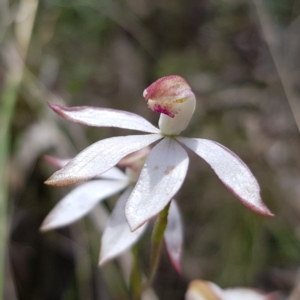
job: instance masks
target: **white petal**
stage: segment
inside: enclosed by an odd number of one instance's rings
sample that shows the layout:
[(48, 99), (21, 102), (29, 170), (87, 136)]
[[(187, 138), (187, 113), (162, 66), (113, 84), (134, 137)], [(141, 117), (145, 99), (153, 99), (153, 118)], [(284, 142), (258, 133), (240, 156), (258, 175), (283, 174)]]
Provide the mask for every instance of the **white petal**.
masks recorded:
[(258, 213), (269, 216), (273, 216), (273, 215), (261, 200), (259, 184), (245, 163), (236, 155), (224, 146), (210, 140), (189, 138), (178, 138), (176, 139), (192, 150), (207, 162), (227, 188), (247, 206)]
[(177, 205), (175, 200), (172, 200), (169, 211), (168, 218), (168, 222), (167, 227), (164, 234), (165, 243), (167, 251), (173, 265), (178, 272), (181, 273), (181, 268), (180, 263), (182, 250), (183, 238), (183, 230), (182, 221), (179, 209)]
[(125, 212), (131, 230), (134, 230), (151, 218), (158, 214), (167, 204), (181, 186), (185, 178), (189, 160), (186, 152), (174, 138), (165, 138), (153, 148), (147, 158), (145, 165), (142, 170), (138, 181), (127, 203)]
[(112, 167), (112, 168), (98, 176), (96, 177), (99, 178), (107, 179), (122, 180), (127, 180), (128, 178), (125, 173), (124, 173), (119, 169), (116, 167)]
[[(96, 177), (99, 178), (109, 179), (122, 180), (127, 180), (127, 176), (120, 170), (116, 167), (112, 167), (112, 168), (98, 176)], [(46, 155), (44, 158), (50, 164), (57, 167), (62, 168), (68, 163), (69, 163), (71, 159), (62, 159)]]
[(45, 183), (51, 185), (64, 186), (90, 179), (107, 171), (119, 162), (122, 158), (131, 153), (149, 145), (162, 137), (160, 134), (148, 134), (146, 135), (138, 135), (119, 137), (108, 138), (97, 142), (88, 147), (81, 152), (74, 158), (63, 168), (52, 175)]
[(218, 286), (212, 282), (201, 280), (194, 280), (190, 282), (187, 292), (185, 296), (185, 300), (272, 300), (279, 299), (279, 294), (277, 293), (264, 294), (254, 289), (244, 288), (236, 288), (223, 290)]
[(101, 235), (104, 230), (110, 214), (110, 211), (103, 205), (96, 205), (91, 211), (89, 214), (89, 215), (93, 221), (95, 226), (98, 230)]
[(109, 219), (103, 234), (101, 244), (100, 265), (117, 256), (132, 246), (140, 237), (143, 233), (146, 227), (146, 224), (135, 231), (131, 232), (125, 217), (125, 206), (129, 196), (132, 190), (132, 186), (124, 192), (118, 201)]
[(94, 180), (83, 184), (75, 188), (60, 201), (48, 215), (45, 219), (41, 227), (41, 230), (44, 231), (64, 226), (69, 224), (79, 219), (85, 215), (91, 210), (92, 210), (97, 203), (112, 195), (117, 193), (123, 189), (128, 185), (127, 181)]
[(158, 133), (161, 131), (154, 126), (141, 116), (128, 112), (119, 110), (115, 110), (106, 108), (90, 107), (86, 106), (74, 107), (64, 107), (54, 104), (49, 104), (50, 107), (59, 115), (64, 118), (72, 121), (90, 126), (103, 127), (115, 127), (134, 130), (142, 131), (152, 133)]
[(226, 300), (271, 300), (271, 296), (270, 298), (268, 294), (263, 294), (260, 292), (253, 289), (243, 288), (232, 288), (234, 289), (229, 289), (223, 290), (223, 299)]

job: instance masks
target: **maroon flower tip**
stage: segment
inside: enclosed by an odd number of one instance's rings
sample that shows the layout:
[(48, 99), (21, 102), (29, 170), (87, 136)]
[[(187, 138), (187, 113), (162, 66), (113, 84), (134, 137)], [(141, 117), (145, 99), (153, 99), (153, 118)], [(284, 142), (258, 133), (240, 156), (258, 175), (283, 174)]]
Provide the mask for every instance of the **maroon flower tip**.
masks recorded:
[(186, 92), (191, 93), (191, 90), (189, 86), (185, 80), (180, 76), (176, 75), (172, 75), (164, 77), (163, 77), (157, 80), (153, 83), (146, 89), (144, 91), (143, 95), (146, 100), (150, 100), (148, 99), (154, 100), (167, 98), (172, 97), (176, 97), (178, 96), (180, 98), (183, 91), (184, 90), (186, 94)]
[(63, 115), (63, 107), (57, 104), (52, 103), (48, 103), (49, 107), (57, 114), (61, 116)]
[(48, 104), (49, 106), (55, 113), (64, 118), (69, 119), (66, 113), (68, 111), (72, 110), (72, 108), (64, 107), (57, 104), (49, 103)]
[(240, 198), (240, 197), (236, 195), (246, 206), (257, 213), (261, 214), (262, 215), (270, 217), (274, 217), (275, 216), (261, 200), (261, 203), (259, 207), (257, 206), (255, 206), (247, 202), (245, 202), (245, 200)]
[(172, 118), (174, 118), (175, 114), (172, 111), (170, 107), (167, 107), (171, 105), (165, 105), (165, 107), (161, 106), (163, 105), (155, 104), (152, 109), (153, 109), (153, 111), (158, 113), (162, 113)]
[(244, 200), (237, 196), (246, 206), (255, 212), (265, 216), (272, 217), (276, 216), (268, 209), (268, 208), (262, 201), (261, 206), (262, 207), (258, 207), (248, 203), (249, 202), (245, 202)]
[(170, 253), (167, 250), (168, 255), (172, 265), (176, 271), (179, 275), (182, 275), (182, 271), (180, 263), (172, 258)]
[(260, 213), (262, 214), (269, 217), (273, 217), (276, 215), (274, 214), (270, 211), (269, 210), (265, 212)]
[(62, 107), (58, 105), (53, 103), (48, 102), (49, 107), (53, 110), (56, 111)]

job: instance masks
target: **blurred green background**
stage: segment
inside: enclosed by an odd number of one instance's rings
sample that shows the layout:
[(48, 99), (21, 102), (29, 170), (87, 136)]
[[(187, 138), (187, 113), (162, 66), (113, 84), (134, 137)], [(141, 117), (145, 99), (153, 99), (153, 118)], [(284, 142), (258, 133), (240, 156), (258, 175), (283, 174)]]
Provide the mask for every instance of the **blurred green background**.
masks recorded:
[[(300, 100), (300, 2), (296, 0), (76, 0), (25, 0), (15, 1), (1, 0), (0, 9), (0, 86), (1, 90), (0, 115), (0, 172), (1, 246), (6, 253), (4, 281), (5, 299), (37, 300), (42, 299), (129, 299), (117, 262), (111, 262), (102, 268), (97, 267), (101, 235), (88, 217), (68, 227), (48, 233), (39, 233), (39, 227), (44, 217), (70, 188), (57, 188), (45, 186), (43, 182), (56, 170), (46, 164), (43, 158), (45, 154), (66, 158), (72, 157), (91, 143), (110, 136), (125, 135), (131, 131), (108, 128), (92, 128), (66, 121), (55, 115), (46, 104), (52, 102), (70, 106), (88, 105), (126, 110), (139, 114), (156, 124), (159, 116), (148, 109), (142, 95), (143, 89), (160, 77), (173, 74), (179, 74), (188, 81), (197, 97), (197, 109), (189, 127), (184, 132), (185, 136), (208, 138), (223, 144), (239, 155), (250, 168), (260, 183), (263, 199), (275, 216), (271, 218), (260, 216), (243, 206), (221, 183), (205, 162), (189, 152), (191, 161), (187, 178), (176, 198), (183, 216), (185, 238), (182, 261), (182, 275), (177, 275), (164, 252), (154, 287), (159, 299), (183, 299), (188, 282), (197, 278), (213, 281), (223, 287), (236, 286), (251, 286), (267, 291), (280, 290), (285, 297), (291, 293), (297, 299), (300, 259)], [(147, 272), (151, 229), (141, 240), (140, 253), (141, 265)]]

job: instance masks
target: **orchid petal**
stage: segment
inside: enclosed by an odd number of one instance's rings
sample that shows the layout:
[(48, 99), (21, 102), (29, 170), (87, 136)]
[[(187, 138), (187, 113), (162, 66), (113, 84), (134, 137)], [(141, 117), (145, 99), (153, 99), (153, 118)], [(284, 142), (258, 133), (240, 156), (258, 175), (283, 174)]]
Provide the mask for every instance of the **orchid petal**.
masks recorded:
[(169, 211), (168, 218), (168, 223), (164, 235), (165, 243), (168, 254), (173, 265), (178, 272), (181, 273), (181, 269), (180, 262), (182, 250), (183, 238), (183, 230), (182, 221), (179, 209), (175, 201), (176, 200), (172, 200)]
[(185, 138), (178, 137), (177, 140), (185, 145), (206, 161), (224, 184), (233, 194), (247, 206), (258, 213), (269, 216), (273, 216), (273, 215), (261, 200), (259, 184), (245, 163), (234, 153), (225, 147), (213, 141), (203, 139)]
[(117, 193), (123, 189), (128, 185), (127, 181), (94, 180), (83, 184), (75, 188), (60, 201), (48, 215), (45, 219), (41, 227), (41, 230), (44, 231), (64, 226), (74, 222), (82, 217), (92, 210), (97, 203), (112, 195)]
[(185, 178), (189, 160), (186, 151), (172, 138), (168, 138), (166, 137), (152, 149), (141, 172), (139, 179), (127, 203), (125, 212), (127, 220), (131, 229), (134, 230), (159, 213), (168, 203), (181, 186)]
[(60, 106), (56, 104), (49, 104), (53, 111), (62, 117), (68, 120), (90, 126), (103, 127), (116, 127), (126, 129), (136, 130), (141, 131), (152, 133), (158, 133), (161, 131), (152, 125), (152, 124), (142, 117), (138, 115), (128, 112), (124, 111), (105, 108), (91, 107), (87, 106), (73, 107), (66, 107)]
[[(112, 168), (98, 176), (96, 177), (99, 178), (107, 179), (122, 180), (126, 180), (127, 178), (126, 174), (125, 174), (120, 170), (116, 167), (112, 167)], [(68, 163), (69, 163), (71, 159), (62, 159), (46, 155), (44, 158), (50, 164), (57, 167), (62, 168)]]
[(112, 167), (112, 168), (98, 176), (96, 178), (106, 179), (121, 180), (128, 180), (128, 178), (126, 174), (121, 171), (121, 170), (116, 167)]
[(63, 168), (52, 175), (45, 183), (50, 185), (65, 186), (92, 178), (107, 171), (119, 162), (123, 157), (148, 145), (163, 137), (159, 134), (150, 134), (146, 135), (138, 135), (110, 138), (99, 141), (91, 145), (82, 151)]
[(232, 289), (227, 289), (223, 290), (223, 299), (226, 300), (241, 300), (239, 299), (246, 300), (269, 300), (277, 298), (275, 294), (264, 294), (254, 289), (244, 288), (230, 288)]
[(102, 236), (101, 248), (100, 259), (100, 265), (117, 256), (133, 245), (140, 237), (143, 234), (146, 227), (146, 224), (145, 224), (133, 232), (131, 232), (125, 217), (125, 206), (129, 196), (132, 191), (132, 187), (129, 187), (121, 196), (116, 205), (107, 223), (106, 227)]
[(212, 282), (201, 280), (192, 280), (189, 285), (187, 292), (185, 296), (185, 300), (245, 300), (272, 300), (279, 299), (280, 294), (276, 293), (270, 293), (266, 294), (254, 289), (248, 288), (233, 288), (224, 290)]

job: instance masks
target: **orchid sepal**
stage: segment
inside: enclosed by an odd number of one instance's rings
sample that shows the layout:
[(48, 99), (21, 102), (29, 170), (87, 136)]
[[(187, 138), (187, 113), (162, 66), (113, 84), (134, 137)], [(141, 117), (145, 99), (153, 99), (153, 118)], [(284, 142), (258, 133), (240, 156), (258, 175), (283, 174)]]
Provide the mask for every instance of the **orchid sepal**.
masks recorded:
[(56, 104), (48, 103), (50, 107), (55, 113), (64, 118), (73, 122), (74, 122), (90, 126), (101, 127), (116, 127), (126, 129), (136, 130), (151, 133), (160, 133), (160, 130), (154, 126), (144, 118), (136, 114), (125, 111), (117, 110), (106, 108), (100, 108), (87, 106), (73, 107), (64, 107)]
[(117, 193), (126, 188), (129, 182), (125, 181), (99, 180), (91, 181), (78, 186), (69, 193), (52, 209), (43, 222), (40, 229), (42, 231), (47, 231), (65, 226), (70, 224), (76, 221), (87, 214), (101, 201)]
[(45, 183), (49, 185), (64, 186), (87, 180), (95, 177), (107, 171), (119, 162), (125, 156), (133, 152), (141, 149), (162, 138), (161, 134), (149, 134), (147, 135), (138, 135), (108, 138), (97, 142), (89, 146), (72, 159), (67, 165), (60, 170), (54, 173)]
[(277, 300), (282, 299), (281, 295), (277, 292), (265, 293), (261, 291), (252, 288), (234, 287), (236, 288), (221, 289), (219, 286), (212, 282), (203, 280), (194, 280), (189, 283), (188, 289), (185, 295), (185, 300)]
[(275, 216), (267, 207), (262, 200), (260, 194), (260, 187), (255, 177), (245, 163), (234, 153), (223, 145), (213, 141), (204, 139), (186, 138), (178, 137), (177, 140), (193, 151), (208, 163), (222, 182), (241, 202), (252, 210), (260, 214), (267, 216)]
[(115, 206), (109, 218), (105, 229), (102, 236), (101, 249), (99, 261), (99, 265), (103, 265), (103, 264), (119, 255), (135, 244), (144, 232), (148, 224), (145, 224), (133, 232), (130, 229), (126, 220), (125, 213), (125, 206), (129, 196), (132, 190), (132, 185), (126, 189), (126, 190), (120, 197)]
[(132, 231), (133, 231), (150, 219), (157, 215), (169, 202), (181, 186), (185, 178), (189, 162), (188, 156), (185, 150), (172, 138), (165, 138), (152, 149), (141, 172), (139, 179), (128, 200), (125, 210), (127, 221)]

